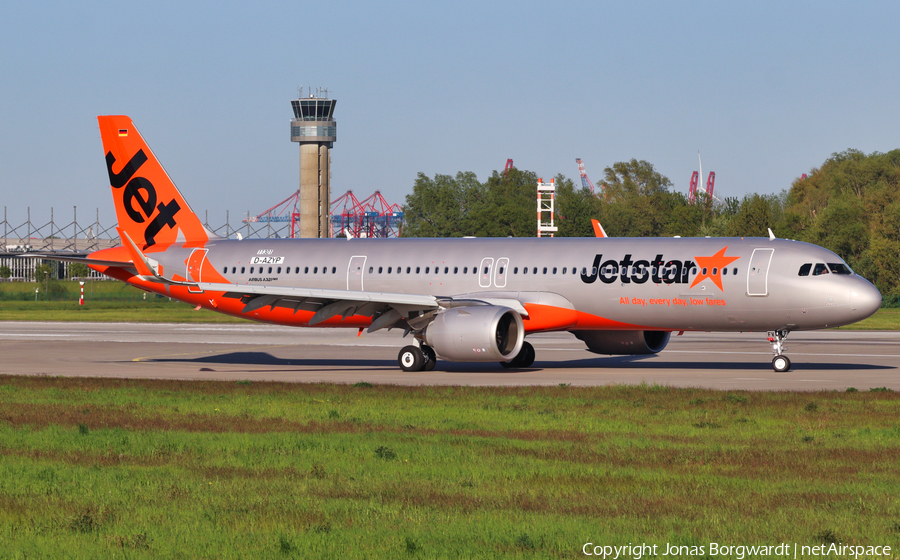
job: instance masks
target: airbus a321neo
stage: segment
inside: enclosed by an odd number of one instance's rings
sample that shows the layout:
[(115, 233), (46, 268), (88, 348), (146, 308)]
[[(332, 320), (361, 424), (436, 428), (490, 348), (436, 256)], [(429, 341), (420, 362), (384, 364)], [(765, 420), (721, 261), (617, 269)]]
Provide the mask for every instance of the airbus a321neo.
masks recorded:
[(507, 367), (529, 367), (536, 353), (524, 337), (537, 332), (570, 331), (593, 353), (612, 355), (652, 354), (664, 350), (673, 331), (766, 332), (774, 350), (773, 369), (782, 373), (792, 367), (783, 344), (788, 332), (846, 325), (868, 317), (880, 307), (882, 296), (870, 282), (854, 273), (835, 253), (808, 243), (768, 238), (606, 238), (304, 239), (223, 239), (206, 230), (127, 116), (99, 116), (99, 124), (122, 246), (92, 253), (83, 261), (95, 270), (143, 289), (230, 315), (281, 325), (364, 328), (372, 331), (395, 328), (412, 335), (414, 343), (401, 349), (397, 360), (404, 371), (432, 370), (438, 357), (450, 361), (498, 362)]

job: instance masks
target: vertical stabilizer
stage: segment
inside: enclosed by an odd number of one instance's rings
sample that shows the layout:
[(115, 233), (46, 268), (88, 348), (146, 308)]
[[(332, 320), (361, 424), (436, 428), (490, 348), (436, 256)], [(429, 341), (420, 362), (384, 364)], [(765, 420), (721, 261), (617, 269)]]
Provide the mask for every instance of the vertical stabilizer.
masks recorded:
[(198, 216), (193, 212), (131, 121), (128, 116), (98, 116), (99, 125), (119, 227), (144, 251), (157, 251), (175, 243), (182, 243), (188, 247), (201, 246), (210, 239), (210, 234), (203, 226)]

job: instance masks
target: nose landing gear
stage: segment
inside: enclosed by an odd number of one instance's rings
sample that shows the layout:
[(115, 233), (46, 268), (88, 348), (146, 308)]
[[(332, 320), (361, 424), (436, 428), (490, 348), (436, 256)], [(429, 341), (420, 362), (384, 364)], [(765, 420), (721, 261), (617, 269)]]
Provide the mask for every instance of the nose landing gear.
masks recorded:
[(775, 371), (780, 373), (788, 371), (791, 366), (791, 362), (789, 358), (783, 355), (786, 348), (783, 343), (790, 331), (784, 330), (768, 331), (768, 341), (772, 343), (773, 351), (775, 355), (772, 361), (772, 366)]

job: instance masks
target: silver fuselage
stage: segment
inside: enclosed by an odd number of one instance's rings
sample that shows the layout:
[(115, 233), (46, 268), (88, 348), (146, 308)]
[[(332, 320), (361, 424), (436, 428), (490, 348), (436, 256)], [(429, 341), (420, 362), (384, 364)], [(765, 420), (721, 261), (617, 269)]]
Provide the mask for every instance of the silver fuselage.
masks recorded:
[[(452, 239), (321, 239), (212, 240), (205, 245), (206, 259), (228, 282), (238, 285), (262, 285), (460, 297), (470, 295), (513, 299), (558, 309), (572, 310), (589, 319), (559, 330), (607, 328), (722, 331), (805, 330), (850, 324), (871, 315), (881, 305), (881, 295), (871, 283), (855, 274), (798, 275), (803, 264), (844, 263), (834, 252), (803, 242), (763, 238), (456, 238)], [(150, 254), (170, 271), (184, 270), (192, 249), (171, 246), (167, 251)]]

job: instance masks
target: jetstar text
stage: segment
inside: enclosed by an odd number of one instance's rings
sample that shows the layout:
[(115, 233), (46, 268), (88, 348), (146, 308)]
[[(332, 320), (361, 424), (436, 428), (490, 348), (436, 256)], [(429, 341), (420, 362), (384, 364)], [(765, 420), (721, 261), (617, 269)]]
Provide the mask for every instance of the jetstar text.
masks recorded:
[(632, 283), (641, 284), (650, 280), (654, 283), (679, 284), (688, 283), (689, 271), (697, 264), (690, 260), (664, 260), (663, 254), (658, 254), (652, 261), (644, 260), (632, 260), (632, 254), (627, 254), (620, 260), (611, 259), (603, 261), (603, 254), (597, 254), (590, 269), (583, 270), (581, 276), (582, 281), (589, 284), (594, 282), (599, 278), (604, 284), (611, 284), (619, 281), (625, 284)]

